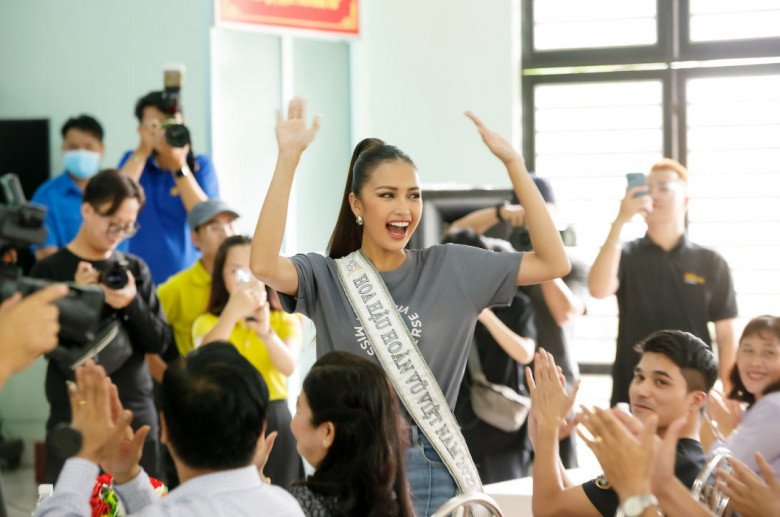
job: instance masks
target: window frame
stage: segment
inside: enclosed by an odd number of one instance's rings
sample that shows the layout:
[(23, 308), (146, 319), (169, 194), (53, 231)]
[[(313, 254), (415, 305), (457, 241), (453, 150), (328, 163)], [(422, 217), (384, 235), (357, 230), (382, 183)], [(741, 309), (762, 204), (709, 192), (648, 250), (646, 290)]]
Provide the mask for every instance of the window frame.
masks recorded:
[(652, 45), (620, 46), (614, 47), (535, 51), (533, 46), (534, 38), (533, 0), (522, 0), (521, 12), (522, 60), (524, 69), (571, 66), (637, 64), (642, 63), (655, 63), (671, 60), (671, 51), (673, 47), (674, 35), (669, 29), (671, 26), (671, 10), (662, 8), (668, 4), (668, 0), (656, 0), (656, 43)]
[[(524, 76), (521, 82), (522, 96), (522, 123), (523, 131), (522, 138), (523, 154), (528, 170), (535, 170), (536, 155), (535, 132), (535, 89), (537, 85), (574, 83), (620, 82), (659, 80), (662, 85), (662, 101), (664, 105), (671, 100), (673, 77), (669, 70), (642, 70), (640, 71), (622, 71), (612, 72), (546, 75), (530, 75)], [(673, 140), (670, 135), (676, 130), (675, 116), (663, 109), (663, 152), (668, 156), (672, 151)]]
[(689, 61), (736, 58), (755, 58), (776, 56), (780, 55), (780, 37), (775, 37), (699, 42), (693, 42), (690, 38), (690, 0), (679, 0), (673, 3), (678, 6), (679, 12), (678, 20), (680, 20), (679, 29), (679, 59)]
[[(656, 79), (662, 82), (663, 154), (687, 166), (688, 152), (687, 84), (690, 79), (760, 75), (780, 75), (780, 37), (696, 42), (690, 42), (690, 0), (677, 0), (673, 2), (657, 1), (657, 41), (655, 45), (540, 51), (533, 50), (534, 23), (533, 18), (533, 0), (521, 0), (521, 40), (522, 56), (520, 78), (522, 117), (521, 121), (523, 154), (529, 170), (536, 170), (536, 126), (535, 89), (537, 85), (554, 84), (610, 82)], [(581, 374), (610, 375), (611, 364), (591, 361), (579, 361)], [(736, 61), (729, 63), (706, 63), (706, 61), (737, 59), (744, 58), (777, 58), (764, 63), (752, 64)], [(565, 67), (579, 67), (569, 71)], [(587, 67), (599, 67), (589, 71)]]

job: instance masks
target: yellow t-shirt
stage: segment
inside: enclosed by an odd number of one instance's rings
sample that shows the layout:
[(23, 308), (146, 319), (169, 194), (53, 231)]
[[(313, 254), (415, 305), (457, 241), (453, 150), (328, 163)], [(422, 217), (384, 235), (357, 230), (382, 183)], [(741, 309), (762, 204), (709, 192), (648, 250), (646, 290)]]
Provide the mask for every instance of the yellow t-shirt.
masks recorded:
[[(234, 345), (242, 356), (246, 358), (262, 375), (269, 389), (270, 400), (283, 400), (287, 398), (287, 377), (274, 366), (264, 342), (256, 333), (248, 328), (242, 319), (236, 325), (230, 335), (228, 341)], [(283, 340), (299, 336), (299, 326), (296, 317), (280, 311), (270, 311), (270, 324), (278, 336)], [(192, 339), (195, 343), (211, 331), (218, 321), (218, 317), (209, 313), (200, 315), (194, 322), (192, 328)]]
[(211, 276), (198, 259), (193, 266), (171, 277), (158, 287), (157, 294), (168, 322), (172, 326), (175, 342), (180, 354), (185, 355), (194, 349), (192, 338), (192, 328), (194, 320), (206, 311), (211, 287)]

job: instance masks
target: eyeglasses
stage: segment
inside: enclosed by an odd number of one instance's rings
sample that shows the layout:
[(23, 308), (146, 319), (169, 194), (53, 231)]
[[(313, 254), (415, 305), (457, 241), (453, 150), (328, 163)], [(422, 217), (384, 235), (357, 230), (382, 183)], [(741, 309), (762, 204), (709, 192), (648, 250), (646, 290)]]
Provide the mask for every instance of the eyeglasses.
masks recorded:
[(134, 236), (138, 232), (140, 228), (140, 224), (136, 223), (129, 225), (121, 226), (115, 223), (109, 223), (107, 227), (106, 232), (110, 237), (117, 237), (123, 235), (127, 238)]
[(228, 236), (235, 234), (235, 227), (233, 222), (222, 223), (217, 221), (213, 221), (201, 226), (207, 234), (220, 234)]

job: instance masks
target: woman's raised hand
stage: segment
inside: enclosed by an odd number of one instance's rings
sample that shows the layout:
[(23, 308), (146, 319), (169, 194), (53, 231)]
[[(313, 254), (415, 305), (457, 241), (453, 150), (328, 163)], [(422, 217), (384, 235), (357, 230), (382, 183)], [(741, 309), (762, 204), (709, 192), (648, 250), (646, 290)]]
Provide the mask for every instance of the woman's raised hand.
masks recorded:
[(314, 139), (320, 127), (320, 115), (316, 115), (313, 120), (311, 127), (307, 127), (306, 116), (306, 100), (300, 97), (295, 97), (289, 102), (287, 118), (283, 117), (281, 111), (277, 111), (276, 135), (280, 152), (283, 151), (290, 151), (298, 153), (302, 153)]
[(509, 165), (512, 161), (517, 161), (524, 164), (524, 160), (500, 134), (491, 130), (477, 117), (472, 113), (466, 110), (465, 115), (473, 121), (477, 128), (484, 142), (495, 156), (499, 158), (505, 165)]

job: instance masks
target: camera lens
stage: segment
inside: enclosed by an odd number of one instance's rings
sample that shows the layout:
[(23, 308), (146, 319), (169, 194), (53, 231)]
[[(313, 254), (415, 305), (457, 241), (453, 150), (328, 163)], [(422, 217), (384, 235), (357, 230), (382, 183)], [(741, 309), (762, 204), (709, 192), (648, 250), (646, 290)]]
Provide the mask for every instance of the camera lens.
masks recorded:
[(127, 284), (129, 280), (127, 272), (127, 267), (124, 265), (119, 263), (115, 263), (107, 269), (101, 272), (99, 278), (99, 282), (114, 290), (124, 288)]
[(182, 124), (169, 124), (165, 130), (165, 137), (167, 142), (174, 147), (180, 148), (190, 143), (190, 135), (188, 129)]

